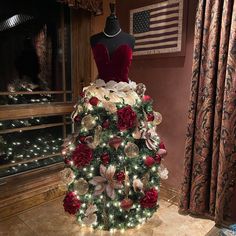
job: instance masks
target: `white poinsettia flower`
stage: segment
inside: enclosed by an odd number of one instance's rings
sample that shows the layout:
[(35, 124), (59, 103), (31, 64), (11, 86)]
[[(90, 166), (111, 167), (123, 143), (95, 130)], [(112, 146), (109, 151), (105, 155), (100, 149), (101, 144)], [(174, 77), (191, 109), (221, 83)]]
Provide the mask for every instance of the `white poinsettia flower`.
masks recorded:
[(163, 167), (165, 166), (161, 164), (158, 168), (158, 174), (160, 177), (160, 178), (165, 180), (169, 178), (168, 177), (169, 172), (166, 167)]
[(100, 165), (100, 176), (97, 176), (93, 177), (93, 179), (89, 181), (89, 183), (95, 186), (94, 196), (96, 196), (100, 195), (104, 192), (106, 192), (107, 196), (114, 200), (116, 196), (115, 192), (115, 188), (116, 189), (122, 188), (123, 185), (117, 181), (114, 177), (116, 169), (115, 166), (109, 166), (107, 169), (104, 165)]
[(119, 97), (117, 93), (113, 92), (109, 94), (108, 97), (110, 102), (115, 103), (119, 103), (123, 101), (123, 100), (120, 96)]
[(105, 81), (101, 79), (97, 79), (94, 83), (95, 86), (98, 87), (106, 87), (106, 85)]
[(97, 210), (98, 212), (97, 206), (95, 205), (90, 205), (87, 209), (85, 213), (85, 216), (88, 216), (96, 212)]
[(134, 91), (136, 90), (137, 86), (136, 82), (129, 80), (129, 84), (130, 88)]
[(104, 80), (99, 79), (89, 86), (84, 88), (85, 97), (90, 98), (93, 96), (97, 97), (100, 101), (104, 102), (108, 98), (109, 102), (116, 103), (120, 103), (125, 102), (125, 104), (133, 106), (140, 99), (137, 93), (135, 92), (136, 84), (135, 82), (129, 81), (129, 83), (125, 82), (120, 82), (118, 83), (112, 80), (107, 83), (106, 84)]
[(101, 87), (96, 89), (94, 94), (93, 95), (99, 99), (101, 101), (103, 101), (107, 99), (105, 98), (109, 96), (109, 90), (108, 92), (105, 88)]
[(96, 216), (95, 212), (98, 211), (97, 206), (95, 205), (90, 205), (87, 209), (85, 213), (85, 216), (82, 221), (84, 224), (89, 225), (95, 224), (97, 221), (97, 214)]
[(133, 91), (129, 91), (124, 98), (124, 102), (127, 104), (132, 106), (136, 104), (136, 102), (140, 100), (140, 99), (137, 94), (137, 93)]
[(104, 109), (105, 107), (105, 110), (111, 113), (112, 113), (112, 114), (117, 112), (117, 108), (115, 104), (109, 101), (103, 101), (103, 104), (102, 102)]
[(126, 92), (130, 90), (131, 90), (131, 88), (129, 84), (125, 82), (120, 82), (116, 84), (115, 87), (115, 88), (117, 92), (121, 91)]
[(116, 82), (112, 80), (107, 83), (106, 84), (105, 88), (112, 91), (116, 91), (115, 85), (116, 87), (117, 82)]

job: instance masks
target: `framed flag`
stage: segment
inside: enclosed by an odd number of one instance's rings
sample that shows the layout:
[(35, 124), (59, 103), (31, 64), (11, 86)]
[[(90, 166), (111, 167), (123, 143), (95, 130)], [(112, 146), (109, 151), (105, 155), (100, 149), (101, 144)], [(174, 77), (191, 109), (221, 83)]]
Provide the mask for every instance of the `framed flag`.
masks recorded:
[(184, 14), (184, 4), (185, 0), (161, 0), (156, 3), (137, 8), (130, 9), (130, 34), (134, 35), (136, 42), (133, 54), (135, 56), (162, 55), (177, 54), (181, 55), (184, 50), (185, 33)]

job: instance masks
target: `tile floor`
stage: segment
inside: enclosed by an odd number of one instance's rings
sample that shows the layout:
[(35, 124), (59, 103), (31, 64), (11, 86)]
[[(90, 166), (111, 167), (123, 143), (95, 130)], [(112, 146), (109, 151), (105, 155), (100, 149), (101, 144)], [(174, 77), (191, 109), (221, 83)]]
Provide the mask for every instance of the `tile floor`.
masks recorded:
[(187, 216), (179, 215), (177, 206), (171, 205), (167, 202), (162, 200), (160, 202), (160, 207), (157, 212), (145, 225), (138, 229), (129, 230), (124, 233), (117, 232), (112, 234), (108, 232), (100, 231), (92, 231), (87, 228), (82, 228), (75, 222), (74, 218), (65, 214), (62, 204), (62, 198), (60, 198), (29, 210), (18, 215), (3, 221), (0, 221), (0, 236), (112, 236), (128, 236), (132, 235), (139, 236), (205, 236), (214, 226), (214, 222), (204, 219), (198, 219)]

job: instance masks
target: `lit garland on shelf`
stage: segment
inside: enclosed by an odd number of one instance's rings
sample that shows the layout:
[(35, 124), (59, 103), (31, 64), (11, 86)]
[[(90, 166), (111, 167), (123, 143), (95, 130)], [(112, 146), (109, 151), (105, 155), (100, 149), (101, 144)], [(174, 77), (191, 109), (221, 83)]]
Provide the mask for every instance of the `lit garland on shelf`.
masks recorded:
[(77, 126), (77, 131), (71, 135), (64, 141), (62, 153), (64, 155), (67, 168), (61, 172), (62, 178), (68, 186), (68, 191), (64, 200), (64, 209), (71, 214), (75, 215), (80, 224), (113, 232), (118, 229), (122, 231), (143, 224), (146, 220), (152, 216), (158, 207), (158, 197), (160, 177), (167, 178), (168, 171), (162, 166), (161, 161), (162, 157), (166, 154), (165, 146), (160, 140), (155, 130), (157, 125), (161, 123), (161, 115), (153, 111), (152, 100), (149, 96), (145, 95), (145, 87), (142, 83), (137, 85), (133, 82), (127, 83), (110, 81), (106, 84), (103, 80), (94, 81), (96, 82), (85, 89), (72, 115), (73, 120)]
[[(61, 134), (53, 133), (43, 130), (28, 130), (31, 132), (29, 137), (28, 132), (22, 132), (23, 128), (46, 124), (48, 123), (47, 118), (37, 117), (33, 117), (25, 119), (0, 121), (0, 131), (3, 131), (7, 129), (16, 129), (20, 130), (13, 133), (5, 133), (0, 136), (0, 141), (2, 149), (4, 149), (0, 156), (0, 164), (14, 164), (14, 165), (1, 170), (0, 176), (4, 176), (20, 172), (26, 170), (58, 162), (62, 160), (59, 154), (61, 149), (62, 141)], [(1, 104), (15, 104), (38, 103), (44, 104), (52, 102), (53, 100), (52, 96), (48, 94), (26, 95), (21, 95), (17, 94), (15, 95), (9, 95), (0, 101)], [(26, 80), (14, 80), (8, 87), (9, 92), (23, 91), (32, 92), (36, 85)], [(48, 90), (45, 84), (41, 89)], [(23, 163), (26, 161), (31, 161), (28, 163)], [(32, 140), (30, 136), (34, 136)], [(58, 156), (53, 157), (54, 154)], [(50, 156), (49, 159), (45, 157)]]

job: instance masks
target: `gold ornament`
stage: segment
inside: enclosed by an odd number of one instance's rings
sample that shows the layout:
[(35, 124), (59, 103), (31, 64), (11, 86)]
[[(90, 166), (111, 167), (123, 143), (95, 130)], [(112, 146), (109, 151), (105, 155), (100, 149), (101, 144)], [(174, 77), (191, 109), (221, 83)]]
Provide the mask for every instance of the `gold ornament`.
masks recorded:
[(120, 204), (120, 207), (124, 210), (129, 212), (133, 205), (133, 201), (131, 199), (127, 198), (126, 198), (122, 200)]
[(160, 124), (161, 124), (162, 120), (162, 115), (158, 112), (154, 112), (154, 121), (153, 121), (156, 126)]
[(60, 171), (60, 177), (63, 182), (64, 183), (68, 185), (72, 183), (75, 177), (75, 176), (73, 172), (70, 168), (65, 168), (64, 170)]
[(88, 192), (89, 188), (89, 185), (87, 181), (82, 178), (80, 179), (75, 181), (74, 184), (74, 191), (77, 191), (79, 195), (84, 195)]
[(130, 142), (129, 141), (125, 147), (124, 151), (126, 155), (127, 156), (131, 158), (137, 157), (139, 154), (139, 149), (137, 145), (133, 143)]
[(133, 180), (133, 188), (135, 192), (142, 191), (143, 189), (143, 184), (141, 180), (136, 178)]
[(136, 128), (132, 134), (133, 138), (136, 139), (140, 139), (141, 137), (141, 130), (140, 132), (139, 128)]
[(90, 114), (86, 116), (82, 119), (81, 123), (82, 127), (88, 130), (89, 130), (93, 129), (96, 124), (95, 118)]

